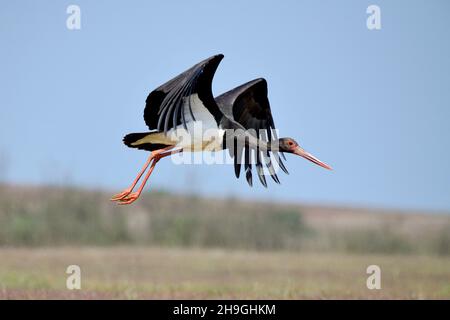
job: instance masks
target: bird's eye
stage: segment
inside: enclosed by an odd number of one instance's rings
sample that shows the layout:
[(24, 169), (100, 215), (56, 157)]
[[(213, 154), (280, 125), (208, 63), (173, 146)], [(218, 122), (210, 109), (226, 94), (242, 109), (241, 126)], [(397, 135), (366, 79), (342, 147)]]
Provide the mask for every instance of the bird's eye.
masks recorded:
[(290, 141), (288, 144), (291, 146), (293, 145), (293, 142)]

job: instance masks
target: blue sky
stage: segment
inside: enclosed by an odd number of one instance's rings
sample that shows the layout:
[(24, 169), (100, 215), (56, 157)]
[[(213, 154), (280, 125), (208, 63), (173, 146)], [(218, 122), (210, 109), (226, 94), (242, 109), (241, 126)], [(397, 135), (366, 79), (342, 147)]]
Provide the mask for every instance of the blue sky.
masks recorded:
[[(146, 130), (142, 115), (146, 96), (153, 89), (202, 59), (217, 53), (226, 55), (214, 78), (213, 91), (217, 95), (253, 78), (267, 78), (273, 115), (282, 136), (292, 136), (306, 149), (334, 167), (335, 171), (329, 172), (300, 158), (288, 156), (289, 175), (280, 175), (282, 185), (271, 184), (268, 190), (259, 185), (249, 188), (244, 179), (236, 180), (231, 165), (203, 165), (175, 166), (169, 161), (161, 161), (147, 188), (171, 189), (182, 192), (284, 201), (415, 209), (450, 210), (450, 26), (448, 1), (248, 1), (228, 3), (221, 1), (75, 1), (4, 1), (0, 15), (0, 149), (2, 162), (1, 179), (16, 183), (64, 183), (118, 191), (129, 184), (146, 159), (145, 152), (128, 149), (120, 142), (124, 133)], [(366, 26), (366, 8), (372, 4), (380, 5), (382, 30), (369, 31)], [(81, 30), (71, 31), (66, 28), (66, 9), (71, 3), (81, 7)]]

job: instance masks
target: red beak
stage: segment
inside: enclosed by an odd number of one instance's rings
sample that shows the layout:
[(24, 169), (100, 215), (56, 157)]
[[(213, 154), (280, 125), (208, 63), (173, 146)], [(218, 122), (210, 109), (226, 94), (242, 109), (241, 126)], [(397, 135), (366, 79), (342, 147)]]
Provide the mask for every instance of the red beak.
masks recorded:
[(328, 170), (332, 170), (332, 168), (330, 166), (323, 162), (318, 159), (311, 154), (299, 147), (297, 147), (293, 152), (293, 153), (298, 155)]

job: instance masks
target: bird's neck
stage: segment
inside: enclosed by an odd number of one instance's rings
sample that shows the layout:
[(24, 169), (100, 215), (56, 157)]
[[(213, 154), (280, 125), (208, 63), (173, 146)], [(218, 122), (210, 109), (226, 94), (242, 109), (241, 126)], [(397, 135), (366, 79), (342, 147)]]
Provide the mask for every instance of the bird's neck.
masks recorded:
[(246, 134), (247, 143), (249, 147), (256, 150), (257, 148), (261, 151), (263, 152), (272, 151), (278, 151), (278, 141), (272, 141), (268, 142), (262, 139), (258, 138), (251, 134)]
[(219, 125), (219, 129), (224, 129), (225, 133), (223, 136), (223, 145), (227, 148), (234, 146), (235, 142), (241, 144), (240, 148), (247, 146), (254, 150), (258, 149), (263, 152), (273, 151), (274, 152), (278, 151), (279, 141), (272, 141), (268, 142), (263, 139), (256, 137), (256, 133), (251, 133), (240, 125), (235, 122), (230, 120), (228, 117), (224, 117)]

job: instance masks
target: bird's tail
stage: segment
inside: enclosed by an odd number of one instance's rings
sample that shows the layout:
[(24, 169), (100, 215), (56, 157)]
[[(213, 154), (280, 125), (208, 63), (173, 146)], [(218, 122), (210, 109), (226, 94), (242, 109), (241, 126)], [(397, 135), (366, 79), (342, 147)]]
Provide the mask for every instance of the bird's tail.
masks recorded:
[(164, 148), (170, 146), (162, 143), (153, 143), (152, 140), (157, 140), (151, 137), (160, 133), (154, 132), (145, 132), (143, 133), (131, 133), (124, 136), (123, 141), (125, 145), (131, 148), (135, 148), (143, 150), (152, 151)]

